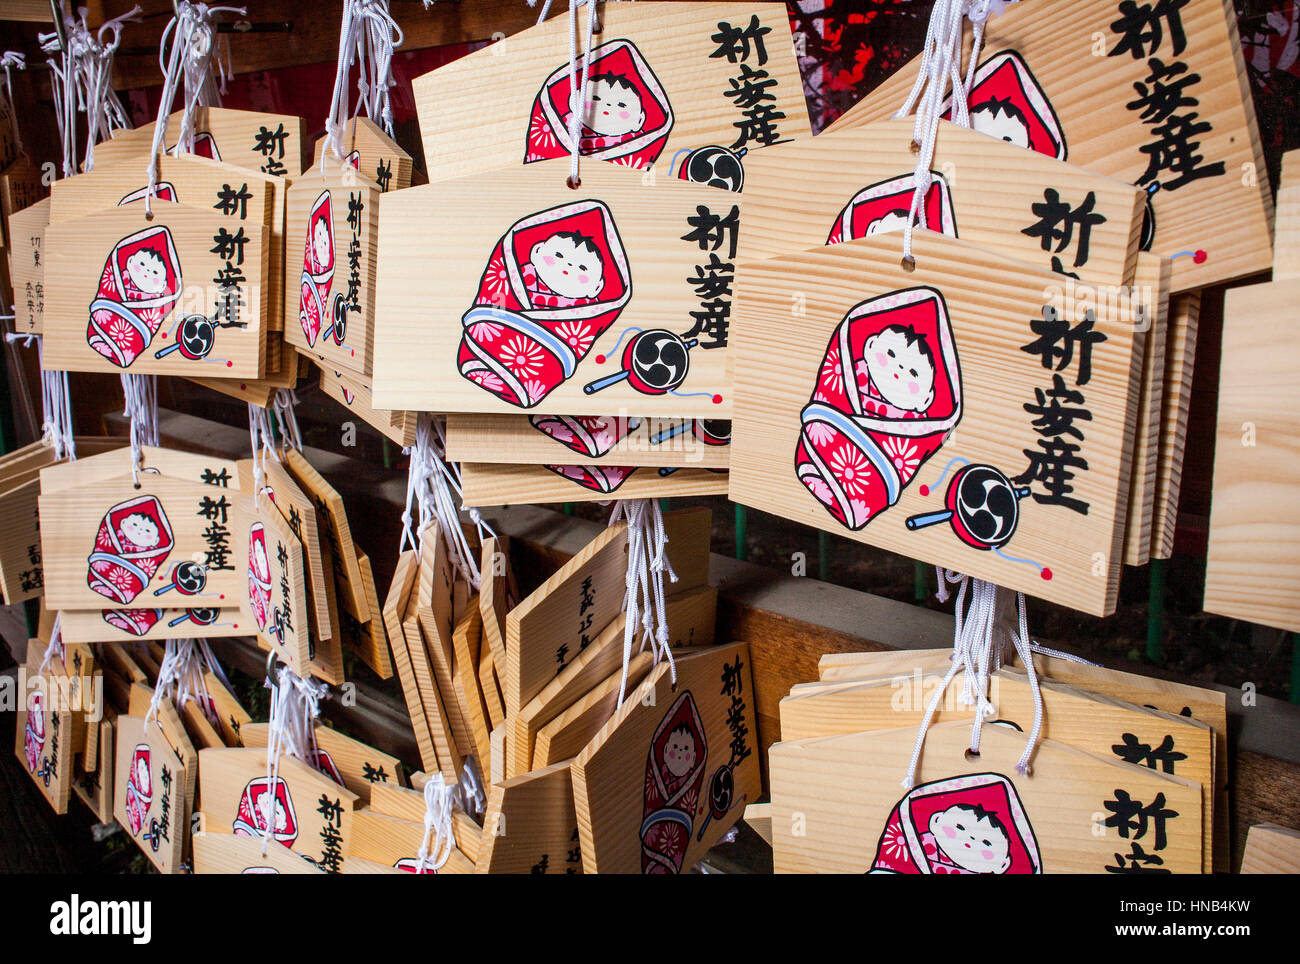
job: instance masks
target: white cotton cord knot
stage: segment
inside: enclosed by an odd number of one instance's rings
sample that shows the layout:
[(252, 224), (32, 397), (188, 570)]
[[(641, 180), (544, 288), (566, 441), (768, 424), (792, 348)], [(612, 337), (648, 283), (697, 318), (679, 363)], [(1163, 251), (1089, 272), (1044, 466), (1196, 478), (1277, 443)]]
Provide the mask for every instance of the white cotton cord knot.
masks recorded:
[(215, 726), (218, 722), (205, 674), (210, 670), (224, 685), (228, 685), (225, 675), (207, 643), (189, 639), (170, 639), (165, 642), (165, 651), (149, 708), (145, 718), (146, 724), (155, 717), (162, 700), (170, 700), (178, 710), (183, 710), (188, 703), (195, 703), (208, 721)]
[[(272, 790), (277, 785), (281, 755), (285, 753), (320, 771), (319, 749), (314, 734), (315, 723), (319, 715), (319, 702), (328, 696), (328, 685), (300, 677), (286, 666), (281, 666), (273, 684), (269, 671), (266, 686), (271, 690), (267, 750), (267, 782)], [(263, 827), (263, 856), (274, 829), (274, 809), (261, 815)], [(265, 795), (273, 808), (275, 796), (273, 791)]]
[(107, 21), (93, 35), (87, 25), (85, 8), (80, 9), (80, 20), (70, 25), (70, 43), (76, 57), (76, 75), (80, 97), (87, 121), (86, 142), (81, 170), (90, 171), (94, 166), (94, 148), (97, 143), (109, 137), (113, 130), (131, 126), (112, 86), (112, 70), (114, 57), (120, 44), (122, 26), (128, 22), (138, 22), (142, 11), (138, 5), (125, 14)]
[[(343, 144), (347, 120), (365, 111), (366, 116), (377, 122), (391, 138), (395, 135), (390, 92), (393, 85), (392, 64), (395, 51), (404, 41), (403, 32), (391, 15), (388, 0), (344, 0), (340, 30), (335, 81), (329, 114), (325, 121), (326, 139), (322, 154), (331, 153), (338, 162), (344, 159)], [(348, 79), (354, 64), (358, 67), (358, 100), (354, 110), (348, 111)]]
[(678, 578), (668, 559), (666, 547), (668, 541), (659, 503), (652, 499), (616, 501), (609, 522), (611, 526), (622, 520), (627, 523), (627, 565), (623, 611), (625, 615), (623, 657), (619, 696), (620, 707), (626, 698), (630, 667), (639, 628), (640, 642), (637, 653), (649, 646), (656, 664), (667, 659), (672, 683), (676, 683), (675, 659), (672, 652), (664, 583), (665, 572), (674, 583)]
[(46, 648), (36, 675), (43, 677), (48, 669), (56, 653), (62, 660), (63, 650), (63, 645), (61, 633), (61, 614), (56, 612), (54, 623), (52, 628), (50, 641)]
[(425, 810), (424, 819), (424, 834), (417, 855), (416, 874), (435, 872), (447, 863), (454, 845), (452, 816), (453, 808), (453, 787), (448, 785), (440, 773), (431, 773), (424, 787)]
[(157, 402), (157, 377), (153, 375), (141, 375), (123, 372), (120, 376), (125, 401), (124, 414), (129, 420), (129, 434), (132, 453), (132, 482), (139, 486), (139, 471), (143, 463), (143, 446), (155, 447), (159, 445)]
[(255, 507), (259, 506), (263, 487), (262, 483), (265, 471), (265, 462), (268, 455), (277, 461), (281, 461), (268, 411), (255, 403), (248, 403), (251, 457), (253, 473), (253, 498)]
[[(65, 371), (45, 370), (43, 364), (43, 340), (41, 335), (33, 333), (17, 333), (9, 332), (4, 335), (7, 343), (37, 348), (42, 392), (42, 437), (44, 442), (53, 448), (56, 461), (62, 461), (65, 457), (72, 462), (76, 459), (68, 377)], [(11, 320), (13, 316), (5, 316), (6, 320)]]
[(277, 389), (273, 402), (272, 410), (279, 426), (281, 435), (285, 446), (301, 452), (303, 447), (301, 432), (296, 415), (297, 398), (294, 389)]
[[(460, 519), (463, 496), (460, 466), (446, 459), (445, 422), (425, 413), (418, 421), (415, 444), (403, 450), (410, 458), (406, 500), (402, 516), (402, 532), (398, 552), (409, 548), (419, 551), (426, 528), (435, 520), (447, 547), (450, 561), (475, 592), (482, 582), (480, 568)], [(480, 542), (497, 534), (476, 509), (469, 509), (468, 514), (476, 529)]]
[[(545, 0), (539, 13), (537, 23), (539, 25), (544, 22), (548, 15), (552, 4), (552, 0)], [(527, 0), (528, 6), (533, 7), (537, 6), (539, 0)]]
[[(918, 157), (914, 172), (914, 192), (903, 241), (904, 265), (911, 269), (916, 263), (911, 251), (915, 226), (928, 227), (925, 205), (926, 194), (934, 180), (931, 173), (940, 118), (951, 90), (950, 109), (953, 121), (965, 127), (971, 127), (967, 96), (971, 86), (987, 19), (1000, 13), (1005, 7), (1003, 0), (937, 0), (932, 10), (918, 73), (911, 91), (895, 117), (903, 118), (915, 111), (913, 142)], [(972, 19), (974, 41), (967, 72), (961, 75), (964, 19)]]

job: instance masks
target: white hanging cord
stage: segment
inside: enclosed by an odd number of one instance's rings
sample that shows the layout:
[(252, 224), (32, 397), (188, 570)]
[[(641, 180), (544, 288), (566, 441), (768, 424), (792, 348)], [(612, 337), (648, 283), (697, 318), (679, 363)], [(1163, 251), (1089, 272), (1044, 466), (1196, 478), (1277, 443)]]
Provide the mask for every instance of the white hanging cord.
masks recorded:
[(448, 786), (440, 772), (429, 775), (424, 788), (425, 809), (424, 820), (424, 833), (417, 857), (415, 873), (435, 872), (447, 863), (454, 845), (452, 816), (453, 806), (453, 786)]
[(627, 524), (628, 557), (623, 608), (625, 619), (622, 672), (619, 693), (619, 706), (626, 697), (630, 664), (640, 628), (639, 652), (649, 645), (656, 664), (666, 659), (669, 664), (672, 683), (676, 683), (675, 660), (671, 650), (664, 581), (665, 572), (673, 583), (678, 580), (666, 553), (667, 538), (659, 502), (653, 499), (616, 501), (610, 520), (610, 526), (624, 519)]
[[(593, 41), (597, 19), (596, 0), (570, 0), (569, 21), (570, 56), (569, 67), (570, 101), (569, 132), (571, 151), (571, 164), (568, 185), (575, 189), (580, 186), (579, 163), (581, 148), (581, 132), (588, 99), (588, 89)], [(577, 21), (577, 9), (585, 5), (588, 9), (588, 15), (580, 84), (578, 80)]]
[[(54, 448), (56, 461), (76, 458), (67, 371), (46, 371), (43, 366), (43, 340), (41, 335), (33, 333), (19, 333), (7, 332), (4, 338), (11, 344), (20, 343), (27, 347), (35, 347), (42, 365), (40, 373), (42, 394), (42, 435), (44, 442)], [(12, 316), (0, 316), (6, 320), (12, 320)]]
[[(548, 15), (551, 7), (552, 0), (545, 0), (539, 13), (537, 23), (539, 25), (544, 22)], [(538, 0), (527, 0), (529, 7), (537, 7)], [(429, 2), (426, 0), (426, 4)]]
[(0, 59), (0, 69), (4, 70), (6, 99), (8, 104), (16, 151), (20, 154), (25, 153), (20, 134), (20, 125), (18, 121), (13, 94), (11, 73), (12, 69), (26, 70), (25, 55), (13, 50), (4, 52)]
[[(951, 115), (954, 122), (969, 129), (971, 123), (967, 100), (983, 38), (985, 21), (1005, 10), (1006, 0), (937, 0), (931, 14), (920, 66), (914, 85), (895, 118), (907, 117), (915, 109), (916, 115), (913, 138), (913, 150), (918, 156), (913, 178), (914, 191), (909, 215), (904, 231), (903, 264), (909, 271), (916, 265), (912, 250), (913, 231), (916, 226), (927, 228), (925, 200), (933, 181), (932, 167), (939, 123), (945, 101), (951, 89)], [(973, 24), (974, 43), (966, 76), (961, 75), (964, 19), (970, 19)]]
[[(978, 754), (984, 720), (996, 713), (996, 707), (988, 698), (991, 674), (1003, 665), (1010, 649), (1014, 649), (1024, 667), (1034, 703), (1034, 721), (1017, 769), (1021, 775), (1029, 774), (1029, 765), (1041, 733), (1044, 709), (1036, 671), (1032, 658), (1035, 647), (1028, 636), (1025, 597), (1017, 592), (1017, 627), (1004, 635), (998, 622), (1006, 592), (992, 583), (936, 566), (939, 585), (935, 598), (944, 603), (949, 597), (949, 583), (958, 586), (954, 612), (954, 649), (951, 666), (941, 685), (931, 697), (921, 721), (903, 785), (906, 790), (913, 786), (926, 735), (938, 705), (957, 673), (964, 672), (963, 688), (957, 702), (974, 708), (970, 752)], [(969, 608), (964, 604), (970, 596)]]
[(336, 160), (342, 161), (345, 128), (349, 115), (348, 79), (354, 64), (358, 66), (358, 101), (352, 117), (364, 109), (368, 117), (377, 121), (390, 137), (394, 136), (390, 89), (393, 85), (392, 64), (395, 49), (403, 43), (403, 33), (389, 12), (389, 0), (344, 0), (340, 31), (335, 82), (329, 115), (326, 120), (326, 139), (322, 154), (332, 152)]
[(303, 446), (300, 429), (296, 416), (296, 407), (297, 401), (296, 392), (292, 389), (278, 389), (273, 402), (273, 411), (279, 426), (281, 435), (285, 445), (301, 453)]
[(65, 33), (68, 37), (68, 43), (62, 43), (57, 32), (38, 35), (43, 50), (57, 56), (46, 60), (51, 72), (52, 98), (54, 103), (57, 126), (60, 134), (62, 171), (64, 177), (70, 177), (77, 173), (75, 166), (75, 119), (77, 111), (77, 56), (72, 44), (72, 22), (64, 17)]
[(57, 611), (52, 629), (50, 642), (47, 646), (36, 675), (43, 677), (52, 662), (53, 656), (57, 653), (62, 659), (63, 647), (61, 632), (61, 614)]
[(402, 450), (410, 458), (406, 503), (401, 517), (403, 526), (399, 552), (409, 548), (420, 551), (424, 530), (435, 519), (448, 547), (450, 561), (476, 592), (481, 584), (481, 571), (460, 521), (459, 509), (463, 508), (476, 528), (480, 541), (496, 534), (475, 507), (463, 507), (463, 495), (459, 465), (447, 461), (444, 423), (425, 413), (418, 421), (415, 444)]
[(115, 129), (130, 125), (111, 85), (113, 59), (120, 44), (122, 24), (140, 20), (141, 8), (136, 6), (125, 14), (107, 21), (93, 35), (88, 27), (85, 8), (79, 9), (79, 20), (66, 22), (69, 45), (75, 57), (75, 77), (81, 103), (87, 119), (86, 146), (82, 167), (83, 171), (92, 170), (94, 165), (94, 147)]
[(170, 700), (179, 711), (189, 703), (196, 703), (208, 721), (214, 725), (218, 723), (205, 677), (206, 672), (211, 671), (224, 685), (228, 685), (225, 675), (207, 643), (190, 639), (168, 639), (165, 644), (165, 651), (149, 708), (145, 718), (146, 725), (156, 714), (162, 700)]
[(132, 475), (134, 483), (139, 484), (139, 470), (143, 462), (143, 446), (155, 447), (159, 445), (157, 402), (157, 375), (141, 375), (123, 372), (120, 376), (125, 401), (124, 414), (129, 420), (129, 434), (132, 453)]
[(264, 856), (271, 836), (275, 831), (275, 789), (278, 784), (281, 753), (286, 753), (319, 771), (319, 752), (314, 733), (315, 722), (319, 715), (319, 702), (328, 695), (328, 685), (299, 677), (287, 667), (281, 666), (274, 685), (269, 672), (266, 684), (271, 691), (267, 751), (267, 789), (262, 798), (266, 807), (261, 815)]
[(249, 417), (250, 443), (253, 467), (253, 498), (255, 507), (260, 505), (265, 462), (268, 454), (277, 461), (282, 461), (274, 440), (274, 434), (267, 409), (253, 403), (248, 403)]

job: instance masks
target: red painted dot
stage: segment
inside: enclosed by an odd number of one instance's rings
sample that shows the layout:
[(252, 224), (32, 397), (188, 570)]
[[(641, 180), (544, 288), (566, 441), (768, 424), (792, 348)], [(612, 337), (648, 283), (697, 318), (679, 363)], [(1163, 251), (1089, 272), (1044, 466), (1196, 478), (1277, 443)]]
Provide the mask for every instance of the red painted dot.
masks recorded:
[(233, 624), (232, 628), (234, 628), (238, 629), (239, 627), (239, 625), (237, 624)]
[(240, 391), (246, 390), (246, 384), (241, 382), (240, 387)]
[(233, 362), (228, 360), (227, 362), (226, 360), (226, 366), (229, 368), (233, 367)]
[(715, 394), (712, 398), (713, 404), (721, 404), (722, 400), (722, 396), (719, 394)]
[(1194, 255), (1194, 262), (1197, 264), (1202, 264), (1206, 262), (1208, 255), (1204, 250), (1197, 250)]
[(930, 489), (928, 485), (923, 484), (919, 488), (920, 495), (924, 496), (928, 496), (930, 493)]
[(168, 337), (168, 334), (165, 332), (162, 333), (162, 338), (165, 339)]
[(606, 356), (603, 354), (597, 355), (595, 360), (597, 364), (604, 364), (606, 361)]
[(1041, 577), (1045, 580), (1049, 581), (1053, 578), (1053, 574), (1050, 568), (1044, 568), (1041, 573)]
[(225, 600), (225, 595), (223, 594), (219, 594), (219, 599)]

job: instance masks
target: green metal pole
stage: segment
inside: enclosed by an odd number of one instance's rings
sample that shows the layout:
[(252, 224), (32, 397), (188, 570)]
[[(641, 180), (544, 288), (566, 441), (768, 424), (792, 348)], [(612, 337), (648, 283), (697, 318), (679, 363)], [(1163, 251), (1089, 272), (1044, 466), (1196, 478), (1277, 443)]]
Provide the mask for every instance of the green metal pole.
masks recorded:
[(735, 508), (735, 557), (743, 562), (747, 557), (746, 547), (747, 527), (747, 507), (737, 504)]
[(1292, 662), (1289, 695), (1290, 702), (1300, 705), (1300, 634), (1292, 634)]
[(822, 530), (818, 530), (818, 578), (822, 581), (828, 581), (830, 565), (829, 554), (829, 534)]
[(1146, 652), (1147, 658), (1156, 663), (1161, 662), (1164, 625), (1164, 614), (1166, 583), (1165, 578), (1165, 560), (1151, 559), (1150, 564), (1147, 637)]
[(569, 502), (563, 503), (563, 513), (567, 516), (573, 516), (573, 503)]
[(927, 568), (925, 564), (915, 560), (914, 565), (914, 600), (919, 603), (925, 602), (928, 593), (927, 574)]
[(669, 512), (669, 502), (670, 500), (666, 497), (659, 499), (659, 504), (661, 512)]
[(393, 469), (393, 461), (390, 443), (386, 436), (381, 435), (380, 439), (382, 448), (382, 458), (385, 469)]

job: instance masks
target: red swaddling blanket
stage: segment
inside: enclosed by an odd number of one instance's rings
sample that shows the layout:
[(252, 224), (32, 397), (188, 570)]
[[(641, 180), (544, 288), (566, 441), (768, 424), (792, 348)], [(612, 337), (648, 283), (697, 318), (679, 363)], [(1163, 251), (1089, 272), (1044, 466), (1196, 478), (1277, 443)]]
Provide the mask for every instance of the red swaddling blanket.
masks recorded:
[(146, 586), (167, 558), (174, 544), (174, 536), (160, 501), (155, 496), (142, 496), (112, 507), (101, 521), (94, 548), (88, 559), (89, 569), (87, 579), (90, 588), (106, 598), (123, 605), (130, 604)]
[(89, 346), (118, 367), (127, 368), (148, 347), (163, 321), (170, 313), (181, 294), (182, 282), (180, 264), (171, 235), (165, 225), (139, 231), (117, 243), (106, 260), (95, 298), (91, 301), (87, 338)]

